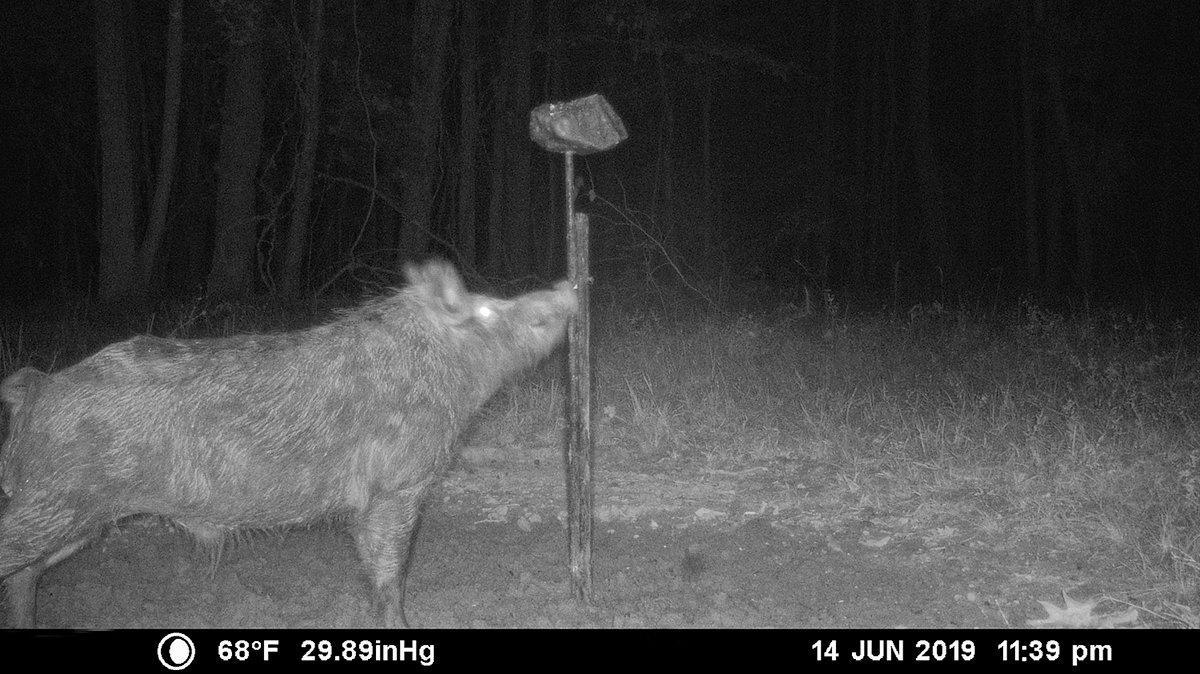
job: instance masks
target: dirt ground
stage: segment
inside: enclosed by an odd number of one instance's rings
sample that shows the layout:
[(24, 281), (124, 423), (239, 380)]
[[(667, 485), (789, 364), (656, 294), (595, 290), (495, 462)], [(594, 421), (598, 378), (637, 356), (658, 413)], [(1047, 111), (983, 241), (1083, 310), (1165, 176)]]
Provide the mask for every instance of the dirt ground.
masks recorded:
[[(585, 607), (571, 600), (566, 565), (562, 466), (556, 458), (497, 462), (477, 457), (449, 475), (426, 509), (407, 590), (409, 620), (418, 627), (585, 627), (608, 628), (707, 627), (929, 627), (1025, 627), (1031, 624), (1154, 626), (1154, 617), (1131, 609), (1118, 589), (1137, 585), (1135, 565), (1108, 550), (1014, 537), (1002, 524), (1010, 504), (991, 502), (985, 490), (949, 494), (943, 503), (898, 500), (894, 512), (863, 505), (868, 487), (848, 485), (821, 467), (778, 462), (733, 473), (677, 464), (639, 473), (601, 460), (596, 470), (595, 607)], [(158, 519), (142, 519), (111, 527), (102, 538), (44, 575), (39, 587), (39, 626), (46, 628), (328, 628), (364, 625), (367, 583), (347, 534), (332, 524), (251, 534), (225, 547), (215, 565), (210, 554)]]

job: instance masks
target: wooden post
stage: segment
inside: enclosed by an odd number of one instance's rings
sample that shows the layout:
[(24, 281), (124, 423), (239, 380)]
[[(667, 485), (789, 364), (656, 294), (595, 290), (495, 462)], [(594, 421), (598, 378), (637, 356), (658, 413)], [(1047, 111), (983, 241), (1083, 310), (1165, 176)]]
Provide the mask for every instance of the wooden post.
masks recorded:
[(565, 457), (569, 567), (574, 597), (588, 603), (593, 601), (592, 551), (594, 491), (592, 474), (593, 450), (591, 425), (589, 220), (585, 213), (576, 213), (574, 207), (575, 189), (573, 163), (575, 154), (603, 151), (614, 146), (627, 137), (624, 125), (603, 96), (597, 94), (574, 101), (541, 105), (530, 116), (530, 137), (545, 149), (564, 154), (565, 186), (565, 203), (569, 277), (576, 290), (579, 310), (568, 326), (570, 392), (567, 405), (569, 426)]
[(576, 289), (580, 310), (568, 325), (570, 391), (567, 410), (569, 422), (567, 447), (565, 457), (568, 524), (569, 566), (574, 597), (590, 604), (593, 598), (591, 559), (594, 495), (592, 473), (593, 462), (591, 422), (590, 313), (589, 225), (588, 214), (574, 212), (573, 153), (568, 151), (565, 155), (566, 177), (566, 212), (570, 226), (567, 232), (568, 274)]

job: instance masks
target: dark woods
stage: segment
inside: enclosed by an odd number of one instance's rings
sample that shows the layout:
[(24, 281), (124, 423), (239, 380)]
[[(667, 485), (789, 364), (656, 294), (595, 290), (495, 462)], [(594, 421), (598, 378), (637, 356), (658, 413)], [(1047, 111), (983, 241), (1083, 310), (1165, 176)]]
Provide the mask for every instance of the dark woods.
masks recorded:
[(274, 293), (292, 297), (395, 281), (404, 261), (444, 256), (469, 275), (500, 281), (558, 277), (564, 271), (560, 164), (528, 141), (527, 114), (538, 103), (602, 91), (626, 120), (632, 138), (618, 151), (579, 162), (581, 206), (592, 213), (597, 280), (696, 289), (712, 299), (743, 283), (767, 284), (787, 294), (805, 288), (886, 303), (1034, 294), (1047, 298), (1139, 299), (1196, 281), (1197, 90), (1188, 64), (1196, 46), (1195, 26), (1181, 6), (1024, 0), (977, 3), (919, 1), (886, 3), (578, 0), (255, 1), (29, 0), (7, 4), (3, 28), (3, 229), (0, 276), (7, 304), (91, 296), (104, 300)]

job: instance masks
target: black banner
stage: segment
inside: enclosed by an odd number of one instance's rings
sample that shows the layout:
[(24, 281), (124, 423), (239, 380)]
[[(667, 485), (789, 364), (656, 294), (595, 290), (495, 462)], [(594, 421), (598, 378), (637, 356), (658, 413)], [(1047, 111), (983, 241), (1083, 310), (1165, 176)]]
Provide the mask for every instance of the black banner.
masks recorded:
[(1195, 663), (1195, 632), (1183, 631), (1133, 630), (908, 630), (732, 630), (653, 630), (631, 631), (599, 630), (495, 630), (473, 631), (429, 630), (161, 630), (0, 632), (0, 655), (7, 664), (43, 665), (47, 668), (113, 666), (125, 671), (244, 672), (268, 670), (341, 671), (385, 668), (418, 671), (441, 669), (487, 671), (499, 667), (540, 665), (568, 671), (602, 667), (658, 667), (777, 671), (844, 668), (975, 669), (1083, 671), (1117, 667), (1127, 669), (1161, 662)]

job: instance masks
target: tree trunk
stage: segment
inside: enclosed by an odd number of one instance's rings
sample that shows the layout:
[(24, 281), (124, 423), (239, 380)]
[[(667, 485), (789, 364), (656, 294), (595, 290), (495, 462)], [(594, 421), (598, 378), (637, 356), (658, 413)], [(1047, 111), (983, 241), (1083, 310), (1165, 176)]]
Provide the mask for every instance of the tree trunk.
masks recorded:
[(507, 104), (508, 131), (506, 139), (508, 144), (505, 189), (506, 206), (504, 211), (506, 226), (507, 271), (510, 276), (524, 275), (533, 271), (531, 243), (530, 207), (531, 143), (528, 132), (528, 117), (531, 105), (532, 0), (520, 0), (513, 9), (516, 13), (510, 51), (508, 58), (509, 72)]
[(486, 229), (487, 233), (487, 251), (486, 256), (487, 268), (492, 275), (503, 275), (505, 263), (505, 246), (503, 209), (505, 204), (504, 185), (508, 141), (507, 136), (507, 125), (500, 111), (506, 110), (508, 92), (507, 87), (507, 64), (500, 67), (500, 76), (495, 78), (496, 88), (494, 95), (496, 114), (492, 115), (491, 134), (491, 155), (489, 165), (489, 185)]
[(1035, 70), (1033, 59), (1034, 13), (1030, 5), (1036, 0), (1022, 0), (1018, 4), (1020, 73), (1022, 152), (1024, 179), (1024, 217), (1026, 282), (1030, 290), (1034, 290), (1044, 275), (1040, 253), (1042, 245), (1038, 215), (1038, 186), (1039, 182), (1036, 159), (1039, 153), (1036, 146), (1035, 121), (1036, 89), (1034, 80)]
[(213, 186), (210, 180), (213, 170), (210, 154), (208, 129), (213, 110), (219, 110), (219, 101), (212, 101), (212, 82), (220, 76), (220, 66), (196, 51), (185, 53), (182, 83), (188, 90), (182, 95), (190, 104), (181, 107), (178, 157), (173, 190), (174, 195), (171, 213), (171, 237), (165, 238), (157, 256), (163, 264), (162, 282), (169, 287), (186, 292), (193, 296), (201, 292), (209, 269), (212, 232), (210, 225), (213, 201)]
[(426, 253), (431, 227), (435, 177), (442, 171), (441, 159), (438, 155), (442, 110), (442, 95), (445, 57), (449, 46), (448, 36), (452, 14), (447, 0), (417, 0), (413, 20), (409, 101), (411, 122), (408, 150), (412, 157), (402, 188), (403, 221), (398, 262), (422, 257)]
[(712, 125), (713, 87), (711, 74), (705, 74), (704, 79), (701, 107), (701, 175), (702, 239), (704, 243), (704, 254), (710, 254), (714, 251), (715, 241), (715, 228), (713, 215), (714, 199), (713, 192)]
[[(505, 32), (506, 37), (502, 51), (504, 58), (497, 81), (495, 96), (497, 115), (493, 125), (488, 216), (488, 263), (491, 273), (513, 275), (526, 271), (520, 264), (525, 255), (520, 231), (514, 231), (514, 227), (527, 232), (527, 224), (517, 218), (515, 211), (528, 212), (529, 142), (525, 124), (528, 112), (529, 84), (528, 50), (530, 23), (530, 0), (508, 4), (510, 11)], [(522, 41), (526, 44), (522, 66)], [(518, 74), (523, 70), (526, 74), (522, 81)], [(514, 116), (517, 110), (521, 110), (519, 119)]]
[[(151, 191), (154, 164), (151, 160), (153, 149), (150, 134), (154, 116), (149, 101), (149, 79), (144, 75), (146, 61), (156, 58), (157, 54), (148, 57), (146, 53), (149, 47), (143, 40), (127, 41), (124, 48), (125, 78), (134, 161), (135, 189), (138, 195), (140, 209)], [(131, 27), (131, 35), (138, 36), (137, 25), (141, 15), (136, 12), (132, 2), (124, 1), (122, 5), (123, 24)], [(137, 275), (136, 268), (130, 268)]]
[(225, 296), (244, 294), (253, 281), (251, 274), (256, 242), (255, 200), (257, 167), (260, 159), (264, 113), (263, 68), (260, 17), (250, 17), (244, 31), (234, 37), (226, 62), (220, 150), (217, 168), (217, 188), (215, 198), (215, 236), (213, 258), (208, 280), (210, 295)]
[[(825, 1), (827, 23), (825, 34), (826, 39), (824, 59), (824, 73), (825, 81), (822, 90), (824, 97), (823, 116), (821, 120), (821, 143), (831, 152), (833, 151), (835, 135), (833, 130), (837, 103), (840, 90), (837, 74), (840, 50), (839, 43), (838, 3), (834, 0)], [(867, 82), (860, 82), (860, 86), (866, 86)]]
[[(561, 184), (558, 177), (561, 173), (561, 158), (552, 153), (540, 152), (541, 179), (534, 191), (540, 190), (545, 201), (544, 215), (539, 218), (531, 216), (530, 223), (535, 228), (533, 239), (537, 251), (535, 262), (536, 271), (543, 279), (560, 275), (565, 257), (565, 210), (563, 206)], [(548, 101), (561, 100), (565, 95), (565, 38), (563, 20), (564, 0), (546, 0), (546, 33), (547, 37), (545, 86), (543, 100)]]
[[(851, 200), (846, 215), (856, 232), (849, 272), (868, 288), (874, 288), (890, 261), (890, 255), (881, 252), (882, 223), (880, 178), (883, 174), (884, 108), (884, 75), (876, 55), (886, 43), (873, 45), (865, 51), (846, 48), (853, 40), (850, 22), (844, 21), (838, 1), (830, 0), (827, 4), (826, 31), (830, 44), (826, 45), (827, 81), (824, 88), (834, 100), (818, 110), (823, 120), (822, 142), (838, 171), (832, 175), (851, 180), (860, 196)], [(854, 85), (858, 92), (874, 92), (858, 94), (847, 89), (847, 78), (838, 76), (839, 72), (849, 73), (855, 59), (860, 63)], [(838, 109), (842, 111), (841, 129), (853, 132), (854, 144), (838, 140)], [(846, 128), (846, 122), (852, 119), (858, 123), (854, 129)], [(835, 184), (831, 189), (836, 196), (838, 190)], [(883, 20), (877, 16), (874, 23), (878, 24)]]
[(881, 121), (879, 144), (880, 159), (877, 185), (879, 204), (877, 226), (884, 232), (879, 245), (887, 260), (886, 271), (887, 285), (891, 288), (894, 307), (901, 301), (901, 267), (907, 253), (908, 242), (902, 232), (899, 212), (909, 204), (901, 204), (900, 167), (906, 163), (901, 158), (902, 150), (899, 139), (908, 136), (900, 121), (901, 92), (899, 55), (901, 51), (896, 36), (901, 26), (900, 7), (898, 3), (889, 3), (886, 14), (883, 7), (877, 4), (872, 6), (879, 8), (876, 33), (882, 46), (876, 55), (875, 66), (878, 73), (875, 103)]
[(1043, 154), (1042, 164), (1044, 168), (1042, 190), (1044, 195), (1043, 216), (1045, 244), (1044, 253), (1044, 276), (1043, 285), (1046, 295), (1051, 296), (1057, 294), (1061, 287), (1063, 265), (1065, 262), (1063, 253), (1062, 203), (1064, 196), (1062, 158), (1056, 155), (1057, 149), (1053, 144), (1045, 143), (1042, 148)]
[(166, 227), (167, 213), (174, 179), (179, 123), (182, 46), (182, 0), (171, 0), (167, 34), (167, 54), (164, 66), (164, 101), (157, 178), (150, 214), (140, 252), (141, 285), (147, 290), (150, 286), (155, 264)]
[(1066, 179), (1066, 185), (1075, 208), (1076, 238), (1076, 253), (1074, 263), (1076, 285), (1085, 296), (1090, 294), (1092, 283), (1093, 250), (1092, 233), (1097, 200), (1093, 187), (1096, 177), (1084, 169), (1080, 144), (1076, 139), (1074, 129), (1067, 113), (1060, 66), (1054, 54), (1047, 54), (1045, 71), (1049, 98), (1055, 121), (1055, 146), (1058, 151)]
[(456, 243), (461, 263), (468, 268), (474, 268), (476, 261), (476, 160), (475, 155), (479, 126), (479, 112), (477, 107), (476, 80), (478, 73), (477, 45), (479, 36), (476, 0), (460, 0), (460, 33), (459, 37), (460, 57), (460, 136), (458, 146), (458, 192), (457, 215), (458, 234)]
[(300, 154), (297, 160), (294, 174), (295, 194), (292, 206), (291, 218), (282, 276), (284, 295), (294, 296), (302, 285), (301, 272), (309, 236), (309, 217), (311, 209), (315, 161), (321, 129), (320, 123), (322, 108), (321, 85), (324, 0), (309, 0), (309, 40), (303, 91), (305, 112), (304, 133)]
[[(865, 191), (864, 218), (865, 258), (861, 264), (869, 284), (891, 290), (893, 305), (898, 301), (895, 271), (901, 257), (900, 242), (896, 225), (896, 182), (895, 178), (897, 122), (897, 80), (893, 56), (896, 50), (894, 36), (897, 29), (897, 5), (893, 3), (886, 6), (872, 3), (873, 21), (863, 24), (873, 31), (866, 41), (869, 47), (864, 55), (849, 47), (839, 48), (845, 59), (854, 54), (863, 63), (859, 79), (859, 94), (856, 98), (859, 111), (853, 118), (859, 120), (860, 128), (844, 130), (855, 136), (865, 136), (865, 147), (859, 156), (865, 173), (861, 178)], [(847, 19), (842, 30), (848, 32), (853, 22)], [(847, 45), (852, 44), (852, 35), (845, 35)], [(831, 11), (836, 12), (837, 2), (831, 1)]]
[(929, 67), (930, 32), (931, 16), (930, 0), (914, 0), (912, 7), (912, 30), (908, 62), (909, 74), (909, 110), (913, 133), (913, 149), (922, 209), (922, 238), (934, 262), (940, 267), (944, 281), (952, 281), (955, 272), (946, 222), (945, 200), (936, 150), (933, 144), (930, 108)]
[(673, 209), (674, 202), (673, 187), (673, 154), (674, 118), (673, 99), (670, 86), (671, 79), (667, 77), (661, 46), (654, 51), (654, 64), (659, 86), (661, 113), (658, 140), (658, 173), (656, 183), (659, 209), (657, 213), (662, 233), (668, 237), (674, 237)]
[(120, 0), (95, 0), (98, 139), (100, 154), (100, 194), (98, 291), (103, 301), (114, 301), (135, 291), (137, 276), (128, 272), (137, 266), (136, 234), (139, 220), (138, 198), (135, 188), (134, 161), (125, 75), (124, 32)]

